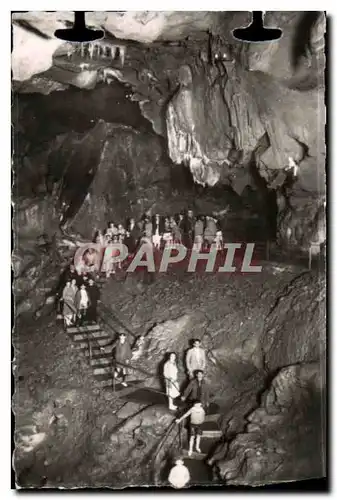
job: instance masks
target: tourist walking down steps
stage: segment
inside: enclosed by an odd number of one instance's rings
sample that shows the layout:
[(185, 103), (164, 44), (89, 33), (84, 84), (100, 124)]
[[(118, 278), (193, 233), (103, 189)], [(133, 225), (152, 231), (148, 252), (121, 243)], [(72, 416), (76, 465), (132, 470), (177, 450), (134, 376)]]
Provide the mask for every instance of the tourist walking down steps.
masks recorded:
[(165, 379), (166, 393), (168, 397), (169, 409), (174, 411), (178, 408), (174, 405), (173, 400), (179, 396), (180, 396), (178, 381), (178, 370), (176, 362), (176, 354), (173, 352), (171, 352), (168, 359), (164, 365), (163, 370), (163, 374)]

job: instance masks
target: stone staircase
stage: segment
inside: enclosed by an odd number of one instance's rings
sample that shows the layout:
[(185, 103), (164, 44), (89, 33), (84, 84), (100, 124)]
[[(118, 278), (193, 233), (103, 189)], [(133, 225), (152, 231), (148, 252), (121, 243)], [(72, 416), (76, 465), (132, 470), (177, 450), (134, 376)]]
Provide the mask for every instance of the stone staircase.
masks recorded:
[(96, 323), (95, 324), (84, 326), (75, 326), (67, 327), (67, 333), (71, 339), (75, 348), (84, 354), (92, 368), (94, 377), (96, 379), (98, 387), (112, 387), (113, 383), (112, 350), (114, 342), (109, 334), (106, 333), (100, 324)]
[[(115, 342), (98, 322), (92, 325), (67, 327), (66, 331), (72, 341), (74, 347), (86, 357), (92, 369), (94, 377), (99, 387), (112, 390), (114, 386), (113, 383), (113, 365), (112, 352)], [(205, 421), (202, 427), (203, 432), (201, 440), (201, 453), (193, 452), (191, 456), (188, 456), (188, 433), (183, 431), (182, 450), (182, 455), (193, 468), (193, 463), (197, 464), (204, 461), (203, 468), (207, 469), (206, 459), (210, 451), (218, 442), (222, 435), (221, 431), (218, 424), (220, 415), (214, 408), (212, 413), (206, 415)], [(139, 380), (134, 381), (128, 381), (128, 387), (126, 388), (118, 384), (114, 387), (118, 392), (118, 397), (131, 400), (138, 399), (145, 402), (151, 401), (155, 404), (166, 405), (166, 397), (162, 396), (156, 401), (153, 394), (144, 394), (152, 390), (149, 388), (142, 388), (143, 382)], [(196, 472), (197, 478), (200, 472)]]

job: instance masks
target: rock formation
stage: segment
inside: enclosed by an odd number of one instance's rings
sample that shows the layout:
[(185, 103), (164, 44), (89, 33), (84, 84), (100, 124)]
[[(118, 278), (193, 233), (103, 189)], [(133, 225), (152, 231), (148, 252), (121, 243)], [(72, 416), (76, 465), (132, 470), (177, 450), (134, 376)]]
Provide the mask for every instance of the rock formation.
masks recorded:
[[(227, 231), (240, 239), (246, 218), (257, 217), (257, 226), (275, 225), (266, 238), (277, 239), (282, 248), (304, 251), (325, 243), (325, 184), (324, 39), (325, 21), (323, 13), (267, 12), (265, 23), (283, 28), (283, 38), (272, 44), (243, 44), (231, 38), (231, 30), (248, 22), (248, 12), (88, 12), (87, 25), (105, 29), (106, 38), (90, 46), (69, 45), (53, 38), (54, 29), (69, 27), (73, 17), (69, 12), (23, 13), (13, 14), (13, 123), (14, 129), (13, 174), (13, 203), (15, 236), (13, 258), (16, 315), (49, 312), (61, 268), (69, 262), (75, 252), (77, 239), (91, 239), (96, 228), (103, 229), (108, 220), (123, 220), (128, 216), (140, 217), (144, 212), (176, 213), (192, 206), (197, 212), (226, 214), (226, 221), (236, 211), (236, 232)], [(314, 270), (303, 273), (282, 263), (281, 269), (269, 262), (259, 276), (220, 282), (215, 275), (204, 281), (195, 276), (181, 276), (182, 285), (169, 275), (148, 287), (131, 275), (123, 283), (113, 280), (104, 291), (105, 298), (124, 314), (140, 336), (145, 334), (146, 359), (141, 361), (150, 372), (169, 349), (180, 352), (179, 369), (183, 374), (183, 352), (192, 336), (199, 336), (207, 352), (209, 365), (207, 376), (223, 405), (222, 428), (226, 442), (220, 444), (211, 460), (220, 479), (230, 484), (254, 484), (324, 475), (324, 458), (312, 461), (309, 457), (325, 447), (322, 408), (326, 386), (322, 370), (325, 353), (325, 278)], [(56, 477), (62, 452), (69, 453), (70, 443), (79, 434), (78, 449), (70, 466), (78, 467), (88, 436), (94, 435), (96, 472), (119, 454), (125, 453), (116, 481), (131, 484), (132, 460), (140, 460), (144, 443), (151, 449), (171, 419), (151, 408), (138, 415), (138, 402), (107, 411), (103, 402), (102, 428), (96, 429), (95, 409), (80, 404), (75, 426), (65, 440), (62, 421), (66, 428), (71, 419), (49, 423), (35, 418), (39, 425), (18, 451), (39, 439), (45, 444), (37, 466), (56, 485), (65, 479)], [(54, 327), (61, 353), (70, 349), (61, 331)], [(58, 445), (55, 467), (49, 444), (53, 431)], [(118, 438), (115, 424), (124, 425), (125, 440)], [(38, 403), (51, 418), (52, 407), (44, 401)], [(156, 419), (161, 422), (150, 439), (151, 427)], [(65, 358), (70, 366), (76, 361), (73, 353)], [(108, 469), (104, 475), (104, 485), (111, 480)], [(71, 485), (72, 475), (65, 470), (64, 476)], [(96, 486), (94, 472), (90, 480)]]
[[(325, 422), (325, 382), (321, 362), (308, 364), (294, 365), (282, 369), (273, 380), (270, 386), (262, 396), (261, 406), (246, 417), (248, 422), (245, 432), (238, 434), (226, 450), (224, 459), (220, 460), (217, 465), (220, 476), (229, 484), (261, 485), (266, 483), (317, 478), (325, 475), (326, 471), (325, 458), (326, 435)], [(314, 454), (316, 460), (311, 460)]]
[[(280, 207), (278, 217), (278, 239), (283, 245), (307, 250), (313, 242), (324, 243), (325, 230), (320, 213), (324, 211), (325, 192), (324, 97), (324, 42), (325, 20), (322, 13), (295, 13), (267, 12), (265, 18), (266, 25), (279, 25), (284, 31), (281, 40), (270, 44), (244, 44), (230, 37), (231, 29), (247, 22), (247, 13), (192, 13), (156, 12), (143, 14), (130, 12), (106, 13), (89, 14), (87, 22), (106, 29), (106, 39), (91, 47), (62, 44), (52, 38), (53, 30), (69, 23), (69, 13), (45, 13), (41, 16), (34, 13), (14, 14), (13, 76), (19, 91), (53, 91), (58, 81), (60, 90), (69, 84), (84, 88), (94, 88), (99, 80), (108, 84), (117, 79), (130, 89), (130, 98), (139, 103), (141, 112), (152, 124), (154, 131), (167, 139), (168, 151), (173, 161), (189, 167), (196, 182), (210, 186), (220, 183), (229, 184), (240, 194), (246, 185), (254, 184), (250, 170), (252, 163), (269, 189), (277, 190)], [(38, 47), (38, 57), (32, 61), (30, 48), (32, 43)], [(25, 72), (29, 61), (29, 73)]]

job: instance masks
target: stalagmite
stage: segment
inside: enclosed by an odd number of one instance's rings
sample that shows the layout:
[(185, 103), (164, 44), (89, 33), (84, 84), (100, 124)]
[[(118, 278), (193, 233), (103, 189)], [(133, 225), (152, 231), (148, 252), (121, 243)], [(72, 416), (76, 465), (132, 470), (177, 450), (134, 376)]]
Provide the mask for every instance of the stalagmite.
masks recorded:
[(92, 59), (94, 54), (94, 44), (89, 44), (88, 51), (90, 59)]
[(67, 58), (70, 59), (72, 54), (72, 48), (71, 44), (68, 44), (67, 47)]
[(298, 166), (292, 157), (289, 157), (288, 160), (288, 169), (292, 169), (294, 178), (295, 177), (297, 177), (298, 170)]
[(120, 46), (119, 49), (119, 53), (122, 66), (124, 66), (125, 57), (126, 47), (124, 46)]
[(117, 46), (113, 45), (111, 47), (111, 59), (114, 60), (116, 55), (116, 47)]

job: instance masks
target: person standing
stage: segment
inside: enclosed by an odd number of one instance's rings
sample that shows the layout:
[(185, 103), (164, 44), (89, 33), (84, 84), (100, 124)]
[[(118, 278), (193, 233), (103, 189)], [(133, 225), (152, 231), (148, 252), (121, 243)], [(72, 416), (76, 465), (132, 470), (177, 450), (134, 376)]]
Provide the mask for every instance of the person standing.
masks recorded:
[(153, 229), (153, 225), (149, 217), (147, 216), (145, 217), (144, 232), (145, 236), (152, 242)]
[(113, 243), (108, 235), (109, 241), (107, 238), (107, 244), (106, 242), (105, 248), (102, 265), (101, 266), (101, 272), (106, 274), (106, 278), (110, 277), (111, 273), (115, 272), (114, 269), (112, 256), (113, 252)]
[(70, 304), (72, 311), (72, 322), (75, 323), (76, 321), (76, 316), (77, 312), (76, 307), (76, 295), (78, 291), (77, 281), (75, 277), (71, 281), (71, 286), (73, 297), (73, 301), (70, 302)]
[(182, 240), (182, 234), (180, 229), (178, 225), (174, 216), (171, 216), (170, 219), (171, 230), (174, 244), (181, 244)]
[(186, 365), (189, 377), (191, 380), (194, 376), (194, 371), (199, 370), (204, 371), (206, 367), (206, 355), (204, 349), (201, 348), (201, 343), (199, 339), (194, 339), (193, 343), (193, 347), (187, 351), (186, 358)]
[(201, 427), (205, 420), (205, 411), (201, 402), (201, 401), (196, 400), (193, 405), (183, 416), (176, 420), (177, 423), (179, 423), (190, 415), (190, 431), (189, 448), (188, 455), (191, 456), (193, 451), (194, 441), (195, 443), (195, 448), (198, 453), (201, 453), (200, 445), (202, 433), (202, 429)]
[(194, 228), (194, 243), (193, 248), (198, 251), (201, 251), (203, 243), (204, 223), (202, 218), (203, 217), (199, 215), (196, 220)]
[(83, 283), (80, 288), (76, 293), (75, 300), (75, 304), (77, 312), (77, 315), (80, 321), (83, 322), (87, 319), (87, 312), (89, 305), (90, 300), (87, 292), (86, 287)]
[(163, 370), (164, 380), (165, 378), (166, 393), (168, 397), (169, 409), (173, 411), (177, 409), (177, 406), (173, 404), (173, 400), (179, 396), (180, 396), (179, 386), (178, 381), (178, 370), (176, 362), (176, 354), (173, 352), (171, 352), (168, 359), (164, 365)]
[(199, 400), (202, 402), (203, 406), (207, 408), (209, 404), (210, 396), (208, 386), (204, 380), (204, 373), (199, 369), (195, 374), (195, 378), (190, 381), (183, 394), (181, 398), (182, 402), (187, 400), (193, 402)]
[(122, 385), (126, 387), (127, 385), (126, 381), (125, 381), (127, 373), (127, 368), (123, 365), (128, 365), (132, 356), (132, 352), (130, 344), (124, 333), (121, 333), (115, 347), (114, 357), (115, 361), (115, 369), (114, 374), (115, 378), (122, 378)]
[(155, 215), (152, 222), (153, 226), (153, 234), (152, 239), (154, 248), (156, 249), (160, 249), (162, 236), (163, 232), (163, 224), (162, 219), (159, 214), (155, 214)]
[(168, 481), (174, 488), (178, 489), (182, 488), (187, 485), (187, 484), (190, 480), (190, 474), (188, 468), (184, 465), (184, 461), (182, 459), (178, 459), (175, 461), (175, 465), (171, 470), (168, 477)]
[(65, 327), (70, 326), (73, 320), (75, 307), (74, 300), (75, 302), (75, 296), (76, 292), (71, 285), (71, 281), (68, 280), (64, 289), (63, 290), (61, 300), (63, 304), (62, 314), (63, 314), (64, 323)]
[(165, 246), (165, 247), (170, 248), (172, 244), (172, 234), (170, 221), (169, 217), (165, 217), (164, 222), (164, 228), (163, 239)]
[(195, 218), (192, 210), (188, 210), (187, 215), (185, 222), (185, 231), (187, 243), (187, 248), (192, 248), (194, 237)]
[(204, 240), (207, 245), (208, 248), (210, 248), (216, 237), (217, 229), (216, 220), (212, 217), (207, 215), (206, 220), (206, 226), (204, 232)]
[(110, 236), (112, 239), (112, 237), (117, 235), (118, 233), (118, 229), (114, 223), (115, 222), (110, 222), (109, 225), (108, 229), (106, 230), (106, 234)]
[(141, 231), (140, 227), (136, 223), (134, 218), (130, 218), (127, 225), (127, 230), (128, 234), (127, 236), (128, 240), (127, 244), (129, 251), (130, 254), (133, 254), (135, 252), (139, 242), (139, 240), (141, 236)]
[(100, 298), (100, 292), (97, 286), (92, 278), (89, 278), (89, 283), (87, 288), (87, 292), (89, 296), (89, 300), (88, 315), (87, 314), (88, 321), (93, 322), (97, 322), (97, 305)]

